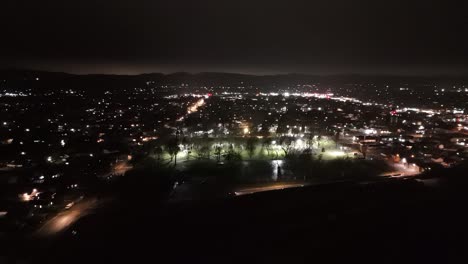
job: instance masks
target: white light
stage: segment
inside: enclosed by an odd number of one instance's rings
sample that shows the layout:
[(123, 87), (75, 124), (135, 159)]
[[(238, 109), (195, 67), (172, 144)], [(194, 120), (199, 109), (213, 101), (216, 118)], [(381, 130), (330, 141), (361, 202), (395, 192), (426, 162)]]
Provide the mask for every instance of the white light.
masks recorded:
[(331, 154), (329, 155), (336, 157), (343, 156), (346, 154), (342, 151), (331, 151), (327, 153)]
[(65, 141), (62, 139), (60, 142), (60, 143), (62, 147), (65, 146)]
[(304, 147), (304, 143), (303, 140), (299, 139), (297, 140), (296, 141), (297, 147), (301, 148)]

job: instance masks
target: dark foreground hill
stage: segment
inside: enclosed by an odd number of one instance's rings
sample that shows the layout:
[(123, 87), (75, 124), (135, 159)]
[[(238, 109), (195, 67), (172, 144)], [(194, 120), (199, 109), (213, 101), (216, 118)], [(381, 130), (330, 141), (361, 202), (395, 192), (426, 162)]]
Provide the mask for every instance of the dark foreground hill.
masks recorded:
[(340, 183), (261, 193), (208, 202), (161, 205), (154, 201), (143, 200), (139, 203), (129, 204), (121, 201), (79, 221), (58, 239), (51, 241), (30, 241), (33, 248), (40, 248), (37, 252), (24, 246), (12, 254), (35, 256), (26, 261), (49, 263), (201, 263), (308, 263), (312, 262), (425, 263), (464, 263), (468, 254), (468, 215), (464, 213), (466, 207), (468, 182), (465, 177), (466, 167), (450, 171), (441, 177), (425, 179), (388, 180), (370, 183)]

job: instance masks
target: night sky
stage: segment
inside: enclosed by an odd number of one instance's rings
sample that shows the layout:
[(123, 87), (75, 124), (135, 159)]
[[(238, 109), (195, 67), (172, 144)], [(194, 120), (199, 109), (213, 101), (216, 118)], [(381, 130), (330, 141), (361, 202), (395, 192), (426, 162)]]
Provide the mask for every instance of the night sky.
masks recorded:
[(318, 74), (355, 73), (418, 74), (451, 74), (468, 73), (468, 11), (466, 1), (417, 1), (303, 0), (271, 1), (243, 0), (230, 1), (216, 0), (166, 0), (162, 1), (154, 0), (133, 1), (126, 0), (90, 1), (5, 0), (0, 8), (1, 37), (0, 42), (0, 68), (17, 67), (83, 73), (125, 73), (191, 71), (223, 71), (262, 74), (296, 72)]

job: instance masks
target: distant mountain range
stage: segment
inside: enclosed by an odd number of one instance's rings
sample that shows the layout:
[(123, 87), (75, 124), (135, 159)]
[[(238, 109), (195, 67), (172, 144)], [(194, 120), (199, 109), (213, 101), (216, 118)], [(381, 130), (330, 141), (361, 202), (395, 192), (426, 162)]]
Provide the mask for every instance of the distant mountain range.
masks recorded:
[(149, 82), (154, 82), (155, 85), (176, 85), (185, 84), (203, 86), (220, 86), (224, 85), (229, 86), (277, 86), (305, 84), (320, 84), (324, 85), (373, 83), (378, 84), (457, 84), (468, 83), (468, 76), (449, 76), (445, 75), (435, 76), (407, 76), (385, 75), (361, 75), (357, 74), (337, 75), (318, 75), (296, 74), (260, 75), (252, 75), (232, 73), (212, 72), (193, 73), (181, 72), (168, 74), (156, 73), (150, 73), (133, 75), (90, 74), (86, 75), (68, 74), (70, 73), (14, 69), (7, 69), (5, 70), (0, 70), (0, 80), (7, 80), (10, 84), (37, 81), (47, 86), (64, 85), (76, 87), (77, 86), (90, 86), (96, 87), (100, 85), (123, 87), (125, 86), (134, 87), (145, 85)]

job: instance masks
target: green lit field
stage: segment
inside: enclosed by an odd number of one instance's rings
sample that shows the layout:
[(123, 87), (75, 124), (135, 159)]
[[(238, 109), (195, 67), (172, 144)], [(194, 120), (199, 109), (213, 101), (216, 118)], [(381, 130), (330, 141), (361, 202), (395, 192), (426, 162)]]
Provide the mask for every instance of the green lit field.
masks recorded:
[[(227, 154), (231, 152), (238, 154), (241, 160), (263, 160), (282, 159), (286, 158), (285, 147), (291, 155), (299, 155), (304, 152), (306, 146), (301, 139), (297, 140), (292, 144), (289, 147), (279, 144), (279, 140), (272, 139), (270, 144), (266, 144), (260, 139), (256, 139), (251, 152), (248, 149), (247, 138), (229, 138), (217, 139), (195, 138), (185, 145), (180, 144), (180, 150), (177, 155), (177, 163), (189, 160), (217, 160), (218, 156), (217, 148), (219, 147), (219, 155), (221, 162)], [(323, 160), (331, 160), (341, 158), (352, 157), (354, 153), (350, 152), (346, 153), (337, 146), (334, 140), (326, 138), (319, 140), (315, 140), (311, 149), (314, 158), (319, 158)], [(167, 163), (171, 161), (171, 155), (166, 151), (159, 155), (160, 162)], [(150, 156), (157, 160), (157, 155), (153, 154)], [(200, 150), (204, 147), (203, 151)]]

